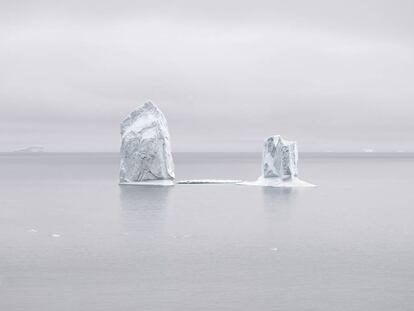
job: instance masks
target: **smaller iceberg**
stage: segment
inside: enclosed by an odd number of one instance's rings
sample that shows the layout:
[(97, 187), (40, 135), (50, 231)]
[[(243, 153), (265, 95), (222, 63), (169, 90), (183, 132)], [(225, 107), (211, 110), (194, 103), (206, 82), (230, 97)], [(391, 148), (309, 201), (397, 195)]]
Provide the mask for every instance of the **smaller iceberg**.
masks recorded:
[(274, 187), (314, 187), (315, 185), (309, 183), (301, 180), (298, 177), (298, 151), (296, 142), (284, 140), (280, 135), (274, 135), (265, 140), (263, 149), (262, 162), (262, 174), (256, 181), (250, 182), (242, 182), (241, 185), (265, 186)]
[(23, 148), (14, 151), (12, 152), (21, 153), (40, 153), (45, 151), (45, 148), (41, 145), (34, 145)]

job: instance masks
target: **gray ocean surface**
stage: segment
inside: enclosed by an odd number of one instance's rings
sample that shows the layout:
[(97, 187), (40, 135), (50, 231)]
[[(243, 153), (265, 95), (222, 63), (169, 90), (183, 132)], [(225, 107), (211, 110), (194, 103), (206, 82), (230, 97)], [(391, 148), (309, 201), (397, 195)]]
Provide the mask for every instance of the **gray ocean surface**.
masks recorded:
[[(118, 156), (114, 154), (4, 154), (0, 155), (0, 310), (54, 310), (123, 310), (301, 310), (414, 310), (414, 157), (304, 157), (299, 160), (300, 179), (316, 184), (317, 188), (285, 189), (224, 185), (177, 185), (173, 187), (139, 186), (118, 186)], [(254, 180), (260, 173), (260, 154), (175, 154), (177, 179), (235, 179)]]

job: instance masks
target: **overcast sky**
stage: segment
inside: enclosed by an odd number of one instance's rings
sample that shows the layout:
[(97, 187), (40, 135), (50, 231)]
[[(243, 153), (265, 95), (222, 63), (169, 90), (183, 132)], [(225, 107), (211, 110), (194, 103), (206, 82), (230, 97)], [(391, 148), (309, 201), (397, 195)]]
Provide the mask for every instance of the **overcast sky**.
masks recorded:
[(151, 99), (162, 109), (168, 120), (171, 135), (173, 151), (260, 151), (265, 136), (280, 134), (299, 143), (299, 150), (318, 151), (357, 151), (368, 148), (380, 151), (414, 150), (414, 1), (315, 0), (278, 1), (272, 0), (239, 1), (211, 0), (207, 1), (181, 0), (170, 1), (84, 0), (61, 1), (57, 0), (38, 1), (0, 0), (0, 151), (7, 151), (31, 145), (44, 145), (47, 151), (119, 151), (119, 123), (134, 107)]

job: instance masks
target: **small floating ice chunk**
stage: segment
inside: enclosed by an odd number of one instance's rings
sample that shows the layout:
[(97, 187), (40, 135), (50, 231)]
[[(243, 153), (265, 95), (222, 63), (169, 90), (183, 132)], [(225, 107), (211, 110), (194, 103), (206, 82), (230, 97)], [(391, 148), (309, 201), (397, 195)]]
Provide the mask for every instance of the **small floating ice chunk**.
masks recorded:
[(27, 231), (27, 232), (32, 233), (37, 233), (38, 231), (38, 230), (33, 228), (28, 230)]
[(183, 180), (175, 182), (178, 184), (236, 184), (241, 182), (241, 180), (228, 180), (210, 179), (196, 179), (192, 180)]
[(15, 150), (14, 152), (19, 153), (39, 153), (44, 152), (44, 148), (45, 149), (42, 145), (32, 145), (27, 147)]
[(50, 235), (52, 236), (51, 237), (55, 238), (59, 238), (62, 236), (60, 234), (54, 233)]
[(146, 180), (148, 181), (134, 182), (121, 182), (118, 184), (123, 185), (131, 185), (148, 186), (172, 186), (174, 185), (174, 181), (170, 180)]
[(369, 148), (365, 148), (364, 147), (363, 152), (368, 153), (373, 153), (374, 151), (374, 150)]
[(271, 250), (275, 252), (278, 251), (278, 248), (272, 248)]

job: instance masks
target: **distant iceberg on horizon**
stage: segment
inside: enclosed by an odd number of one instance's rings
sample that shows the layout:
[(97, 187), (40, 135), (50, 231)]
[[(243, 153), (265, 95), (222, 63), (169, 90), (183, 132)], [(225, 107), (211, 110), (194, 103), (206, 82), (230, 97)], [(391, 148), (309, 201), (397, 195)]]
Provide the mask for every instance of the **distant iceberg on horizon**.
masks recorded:
[(45, 150), (44, 146), (40, 145), (32, 145), (27, 147), (15, 150), (12, 152), (19, 153), (40, 153), (45, 151)]
[(263, 146), (262, 163), (262, 175), (255, 181), (250, 181), (238, 183), (242, 185), (276, 187), (315, 187), (315, 185), (309, 183), (301, 180), (298, 177), (298, 151), (296, 142), (284, 140), (280, 135), (273, 135), (266, 139)]

